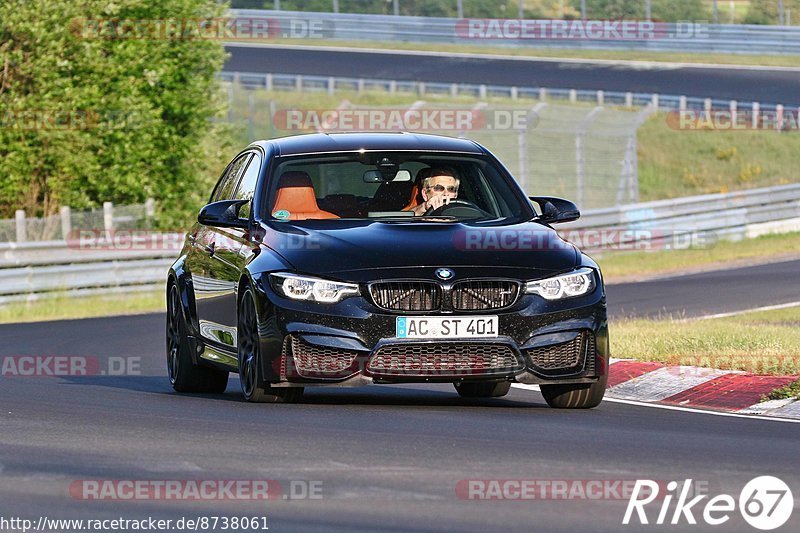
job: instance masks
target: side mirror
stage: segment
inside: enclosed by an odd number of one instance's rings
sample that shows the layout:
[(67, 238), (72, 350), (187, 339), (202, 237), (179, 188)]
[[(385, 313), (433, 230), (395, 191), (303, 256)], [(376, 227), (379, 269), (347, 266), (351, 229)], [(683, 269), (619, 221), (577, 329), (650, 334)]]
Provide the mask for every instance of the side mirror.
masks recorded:
[(577, 220), (580, 216), (580, 212), (576, 205), (572, 202), (561, 198), (553, 197), (529, 197), (530, 200), (538, 204), (541, 210), (541, 214), (538, 220), (547, 223), (559, 223)]
[(243, 205), (249, 202), (249, 200), (224, 200), (211, 203), (203, 207), (198, 215), (198, 222), (206, 226), (247, 229), (249, 226), (249, 220), (239, 218), (239, 211)]

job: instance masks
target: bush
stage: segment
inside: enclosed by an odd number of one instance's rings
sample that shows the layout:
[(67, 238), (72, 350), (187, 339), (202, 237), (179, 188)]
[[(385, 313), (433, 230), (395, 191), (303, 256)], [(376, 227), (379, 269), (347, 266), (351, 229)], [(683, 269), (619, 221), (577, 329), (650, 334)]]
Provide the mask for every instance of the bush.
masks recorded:
[(95, 207), (108, 200), (120, 204), (143, 202), (148, 196), (158, 199), (161, 225), (182, 225), (208, 191), (207, 183), (219, 170), (224, 146), (218, 141), (217, 128), (209, 119), (223, 106), (215, 76), (222, 66), (225, 54), (220, 40), (173, 38), (98, 38), (91, 28), (94, 20), (193, 19), (219, 16), (224, 8), (214, 0), (172, 0), (163, 3), (146, 0), (83, 0), (79, 2), (54, 2), (50, 0), (3, 0), (0, 4), (0, 159), (4, 161), (0, 192), (0, 217), (13, 216), (13, 210), (23, 208), (31, 215), (54, 214), (62, 204), (78, 209)]

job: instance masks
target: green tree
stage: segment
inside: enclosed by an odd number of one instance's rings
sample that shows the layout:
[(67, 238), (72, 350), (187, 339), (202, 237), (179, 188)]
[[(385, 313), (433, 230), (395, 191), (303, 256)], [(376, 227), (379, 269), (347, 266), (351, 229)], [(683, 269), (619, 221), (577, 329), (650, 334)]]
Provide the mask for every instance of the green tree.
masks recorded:
[[(586, 0), (587, 18), (594, 19), (608, 19), (612, 20), (625, 19), (643, 19), (645, 15), (645, 4), (644, 0)], [(572, 6), (580, 13), (581, 4), (581, 0), (572, 0)]]
[(707, 21), (711, 19), (711, 15), (709, 7), (704, 0), (653, 0), (652, 5), (652, 17), (657, 20), (668, 22), (689, 21)]
[(20, 207), (32, 215), (54, 214), (62, 204), (80, 209), (98, 206), (101, 202), (134, 203), (152, 197), (159, 201), (162, 225), (183, 224), (188, 213), (195, 212), (227, 149), (211, 119), (223, 107), (215, 77), (225, 58), (220, 39), (172, 37), (148, 32), (149, 38), (122, 38), (110, 30), (123, 28), (119, 21), (158, 20), (175, 23), (220, 16), (225, 8), (213, 0), (177, 0), (161, 3), (144, 0), (83, 0), (79, 2), (54, 2), (50, 0), (3, 0), (0, 4), (0, 158), (3, 162), (3, 174), (0, 180), (0, 217), (7, 217)]
[[(744, 24), (761, 24), (765, 25), (778, 24), (779, 18), (778, 0), (751, 0), (747, 13), (744, 20)], [(793, 19), (796, 19), (798, 14), (800, 14), (800, 0), (784, 0), (784, 10), (791, 10)]]

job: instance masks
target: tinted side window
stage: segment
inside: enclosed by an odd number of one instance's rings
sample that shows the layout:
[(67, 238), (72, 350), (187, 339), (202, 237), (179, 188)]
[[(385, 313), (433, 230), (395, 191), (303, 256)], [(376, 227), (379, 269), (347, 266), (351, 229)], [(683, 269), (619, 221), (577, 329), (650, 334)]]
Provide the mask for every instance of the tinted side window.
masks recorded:
[(252, 207), (252, 202), (261, 166), (261, 155), (255, 154), (251, 160), (238, 186), (234, 195), (234, 199), (244, 199), (252, 201), (244, 206), (243, 205), (239, 213), (240, 218), (249, 218)]
[(220, 179), (216, 187), (211, 202), (223, 200), (232, 199), (234, 188), (245, 164), (252, 154), (248, 153), (243, 155), (237, 159), (228, 167), (226, 171)]

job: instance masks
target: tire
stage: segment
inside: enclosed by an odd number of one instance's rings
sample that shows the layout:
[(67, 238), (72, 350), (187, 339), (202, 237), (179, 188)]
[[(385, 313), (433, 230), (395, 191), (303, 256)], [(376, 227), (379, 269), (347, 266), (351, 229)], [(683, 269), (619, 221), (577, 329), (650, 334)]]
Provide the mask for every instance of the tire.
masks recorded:
[(502, 397), (508, 394), (510, 390), (511, 383), (507, 381), (501, 381), (497, 382), (462, 382), (454, 384), (455, 389), (461, 397), (470, 398), (483, 398)]
[(219, 394), (223, 393), (227, 387), (229, 372), (194, 364), (190, 354), (190, 347), (188, 342), (186, 322), (183, 314), (177, 285), (173, 282), (169, 284), (167, 296), (166, 343), (167, 368), (169, 380), (174, 390), (178, 392), (208, 393)]
[(240, 301), (238, 314), (237, 335), (239, 371), (240, 382), (243, 395), (246, 401), (256, 403), (293, 403), (301, 400), (304, 388), (300, 387), (290, 387), (282, 388), (272, 387), (263, 380), (257, 318), (254, 297), (252, 291), (248, 286), (244, 292)]
[(565, 409), (586, 409), (593, 408), (600, 404), (603, 398), (606, 388), (607, 376), (603, 376), (598, 382), (590, 384), (543, 385), (540, 385), (541, 392), (545, 400), (550, 407)]

